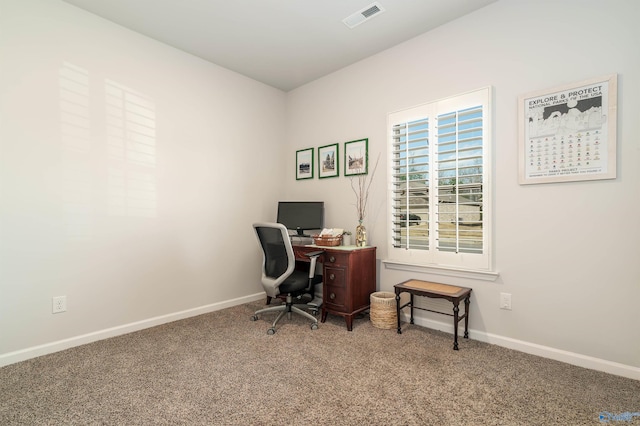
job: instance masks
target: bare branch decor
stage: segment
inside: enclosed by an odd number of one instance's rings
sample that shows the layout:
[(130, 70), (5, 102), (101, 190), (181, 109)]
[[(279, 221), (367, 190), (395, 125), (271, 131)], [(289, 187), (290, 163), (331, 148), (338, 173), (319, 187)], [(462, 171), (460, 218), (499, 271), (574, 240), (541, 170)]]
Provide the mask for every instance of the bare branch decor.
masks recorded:
[(362, 222), (366, 215), (366, 211), (369, 195), (369, 190), (379, 162), (380, 156), (379, 154), (371, 175), (364, 174), (360, 174), (355, 177), (350, 178), (352, 190), (353, 190), (356, 196), (356, 208), (358, 216), (358, 220)]

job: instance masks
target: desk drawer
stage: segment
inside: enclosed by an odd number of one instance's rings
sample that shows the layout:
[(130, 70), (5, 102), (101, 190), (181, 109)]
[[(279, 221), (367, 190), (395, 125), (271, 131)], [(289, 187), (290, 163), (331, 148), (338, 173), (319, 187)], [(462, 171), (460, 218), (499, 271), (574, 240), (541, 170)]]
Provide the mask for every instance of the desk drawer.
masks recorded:
[(346, 289), (343, 287), (327, 286), (323, 288), (325, 289), (325, 293), (323, 296), (323, 302), (329, 310), (332, 310), (342, 312), (345, 310), (346, 296)]
[(324, 290), (323, 301), (328, 309), (341, 312), (344, 311), (346, 302), (346, 289), (345, 270), (340, 268), (333, 268), (325, 266), (323, 270), (323, 286)]
[(337, 266), (342, 267), (347, 267), (349, 262), (349, 253), (344, 253), (330, 252), (323, 255), (324, 256), (323, 261), (327, 267)]
[(323, 285), (331, 287), (336, 287), (345, 288), (346, 283), (345, 276), (345, 269), (325, 267), (323, 270)]

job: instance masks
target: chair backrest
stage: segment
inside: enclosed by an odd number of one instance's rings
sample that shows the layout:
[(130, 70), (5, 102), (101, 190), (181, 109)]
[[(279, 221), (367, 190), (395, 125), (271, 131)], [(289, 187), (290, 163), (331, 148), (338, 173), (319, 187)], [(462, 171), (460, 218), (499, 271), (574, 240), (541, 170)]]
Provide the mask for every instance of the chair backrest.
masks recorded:
[(265, 222), (252, 224), (263, 252), (262, 273), (262, 284), (269, 297), (276, 297), (278, 293), (278, 286), (288, 277), (292, 274), (295, 269), (295, 258), (288, 231), (284, 225), (276, 223), (267, 223)]

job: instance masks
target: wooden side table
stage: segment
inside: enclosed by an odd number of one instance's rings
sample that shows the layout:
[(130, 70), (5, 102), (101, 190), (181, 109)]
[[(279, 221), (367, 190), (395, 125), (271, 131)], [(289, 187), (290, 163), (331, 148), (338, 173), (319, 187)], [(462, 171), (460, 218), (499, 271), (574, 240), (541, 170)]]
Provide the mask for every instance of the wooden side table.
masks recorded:
[[(400, 310), (410, 305), (410, 324), (414, 324), (414, 296), (415, 295), (432, 298), (442, 298), (448, 300), (453, 303), (453, 314), (416, 307), (415, 308), (446, 315), (454, 316), (454, 344), (453, 349), (458, 351), (458, 324), (460, 320), (465, 319), (465, 325), (464, 338), (468, 338), (468, 325), (471, 288), (450, 285), (417, 280), (408, 280), (401, 283), (394, 285), (396, 297), (397, 319), (397, 333), (401, 334)], [(405, 292), (410, 293), (410, 301), (401, 306), (400, 303), (400, 293)], [(459, 302), (464, 299), (465, 311), (461, 317), (459, 314)]]

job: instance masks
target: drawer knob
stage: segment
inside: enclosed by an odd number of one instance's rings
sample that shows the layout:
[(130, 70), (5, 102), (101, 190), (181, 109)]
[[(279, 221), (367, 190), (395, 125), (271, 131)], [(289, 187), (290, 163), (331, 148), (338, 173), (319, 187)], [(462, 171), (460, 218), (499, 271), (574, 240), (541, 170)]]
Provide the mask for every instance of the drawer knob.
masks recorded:
[(333, 256), (331, 256), (329, 260), (331, 261), (329, 262), (333, 262), (331, 263), (335, 262), (335, 257)]
[(334, 300), (336, 296), (335, 293), (331, 293), (329, 297), (331, 300)]
[(334, 274), (330, 274), (329, 278), (331, 279), (329, 280), (334, 280), (335, 279), (335, 275)]

